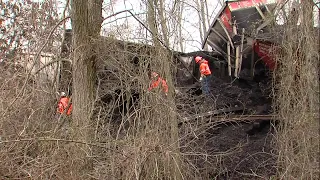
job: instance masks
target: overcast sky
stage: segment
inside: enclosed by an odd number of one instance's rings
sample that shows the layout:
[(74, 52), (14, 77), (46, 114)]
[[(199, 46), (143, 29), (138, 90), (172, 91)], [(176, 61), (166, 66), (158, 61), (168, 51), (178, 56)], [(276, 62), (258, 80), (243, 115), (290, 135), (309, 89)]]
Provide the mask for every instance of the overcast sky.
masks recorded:
[[(119, 39), (147, 43), (146, 38), (146, 36), (141, 35), (141, 31), (145, 34), (146, 30), (128, 13), (123, 13), (107, 19), (103, 22), (102, 35), (112, 35)], [(183, 43), (185, 48), (185, 52), (189, 52), (201, 50), (201, 43), (199, 30), (198, 25), (199, 20), (198, 15), (195, 9), (186, 5), (183, 16), (184, 20), (183, 27), (183, 33), (184, 39)], [(144, 23), (146, 16), (146, 6), (144, 2), (146, 0), (117, 0), (112, 9), (110, 5), (110, 0), (104, 0), (103, 11), (103, 16), (106, 17), (118, 12), (125, 10), (130, 10), (133, 14), (137, 14), (137, 15)], [(208, 0), (209, 5), (208, 9), (213, 20), (215, 14), (220, 10), (221, 6), (218, 0)], [(62, 11), (65, 5), (66, 0), (57, 0), (60, 11)], [(193, 0), (184, 0), (189, 4), (195, 6)], [(171, 42), (171, 48), (174, 48), (175, 44), (174, 42)], [(67, 27), (71, 28), (70, 22), (68, 22)], [(147, 37), (150, 40), (150, 36)], [(42, 0), (35, 0), (40, 1)]]
[[(107, 19), (103, 22), (102, 33), (104, 35), (112, 35), (119, 39), (131, 41), (136, 41), (140, 42), (147, 43), (146, 36), (140, 34), (145, 34), (146, 30), (128, 13), (123, 13)], [(201, 43), (199, 30), (198, 25), (199, 20), (197, 12), (192, 6), (195, 6), (194, 0), (183, 0), (191, 6), (186, 6), (183, 13), (183, 33), (184, 39), (183, 41), (185, 48), (184, 52), (189, 52), (201, 50)], [(137, 14), (138, 18), (144, 22), (146, 17), (146, 9), (145, 0), (116, 0), (116, 2), (111, 8), (110, 4), (110, 0), (104, 0), (103, 11), (103, 16), (106, 17), (118, 12), (125, 10), (130, 10), (133, 14)], [(216, 15), (222, 7), (220, 2), (224, 0), (207, 0), (208, 4), (208, 11), (210, 12), (209, 16), (211, 17), (210, 22), (211, 23)], [(61, 12), (65, 5), (66, 0), (57, 0), (57, 4)], [(316, 19), (319, 20), (319, 13), (315, 12)], [(171, 48), (173, 48), (175, 44), (171, 41)], [(67, 25), (68, 28), (71, 28), (70, 21)], [(168, 2), (172, 2), (174, 0), (165, 0)], [(320, 1), (320, 0), (313, 0), (315, 3)], [(34, 0), (40, 2), (43, 0)], [(147, 37), (150, 41), (150, 35)], [(140, 32), (145, 31), (142, 33)]]
[[(186, 47), (185, 52), (197, 51), (201, 49), (200, 35), (198, 25), (199, 20), (198, 15), (195, 9), (190, 7), (191, 6), (186, 6), (183, 13), (183, 19), (184, 17), (183, 26), (184, 46)], [(128, 13), (123, 13), (109, 19), (105, 20), (103, 28), (107, 33), (109, 29), (113, 29), (121, 28), (117, 30), (119, 31), (118, 37), (122, 35), (121, 39), (122, 38), (130, 40), (135, 39), (145, 39), (145, 37), (140, 37), (138, 32), (141, 28), (141, 25), (132, 17), (122, 18), (131, 15)], [(144, 21), (146, 17), (146, 6), (144, 2), (137, 0), (118, 0), (114, 7), (111, 11), (114, 13), (125, 10), (131, 10), (131, 12), (138, 15), (140, 19)], [(215, 8), (217, 13), (221, 7), (221, 6), (216, 7), (219, 1), (215, 0), (216, 1), (209, 1), (209, 12), (214, 12)], [(192, 5), (192, 0), (187, 0), (185, 1)], [(175, 45), (171, 40), (171, 46)], [(110, 12), (105, 13), (110, 15)], [(210, 15), (216, 14), (215, 12)]]

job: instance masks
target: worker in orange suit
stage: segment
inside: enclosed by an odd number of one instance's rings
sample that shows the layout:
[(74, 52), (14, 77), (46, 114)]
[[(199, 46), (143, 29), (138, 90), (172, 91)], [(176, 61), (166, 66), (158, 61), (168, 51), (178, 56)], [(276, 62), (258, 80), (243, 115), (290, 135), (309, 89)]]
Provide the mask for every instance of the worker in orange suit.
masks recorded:
[(209, 95), (210, 93), (210, 89), (209, 87), (211, 75), (211, 71), (208, 64), (208, 61), (204, 59), (204, 58), (200, 56), (196, 56), (195, 58), (195, 62), (198, 64), (200, 64), (199, 68), (200, 72), (200, 81), (202, 85), (202, 90), (204, 94)]
[[(72, 111), (72, 106), (71, 102), (69, 105), (70, 98), (66, 96), (66, 93), (65, 92), (61, 92), (61, 93), (60, 97), (61, 95), (58, 105), (58, 113), (62, 114), (66, 113), (66, 115), (70, 115)], [(67, 110), (65, 109), (68, 108)]]
[(162, 87), (162, 89), (166, 96), (168, 93), (168, 86), (166, 81), (159, 76), (156, 72), (152, 72), (151, 75), (151, 83), (148, 89), (150, 91), (155, 88), (156, 88), (161, 85)]

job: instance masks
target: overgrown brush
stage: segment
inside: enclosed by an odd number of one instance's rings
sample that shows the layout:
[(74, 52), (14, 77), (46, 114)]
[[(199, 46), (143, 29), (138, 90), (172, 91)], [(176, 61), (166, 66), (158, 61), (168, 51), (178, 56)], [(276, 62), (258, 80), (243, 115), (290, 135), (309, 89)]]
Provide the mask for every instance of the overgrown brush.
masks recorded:
[[(117, 44), (120, 42), (109, 40), (101, 42), (100, 49), (101, 54), (98, 55), (99, 63), (98, 74), (102, 75), (99, 80), (98, 95), (98, 99), (108, 94), (112, 94), (121, 89), (121, 94), (116, 94), (111, 101), (102, 106), (96, 106), (99, 109), (98, 118), (105, 117), (98, 126), (97, 132), (97, 138), (101, 141), (106, 141), (111, 150), (104, 154), (105, 150), (102, 149), (95, 152), (99, 157), (96, 166), (94, 177), (105, 179), (179, 179), (183, 177), (184, 169), (179, 169), (181, 162), (179, 155), (179, 146), (177, 125), (178, 125), (173, 97), (173, 88), (170, 88), (168, 98), (160, 89), (153, 91), (147, 91), (150, 81), (148, 75), (150, 71), (154, 71), (167, 80), (170, 87), (172, 87), (170, 67), (171, 57), (166, 54), (163, 50), (137, 44)], [(132, 93), (139, 93), (139, 100), (133, 104), (131, 104)], [(120, 116), (114, 115), (120, 110)], [(164, 67), (166, 63), (168, 67)]]
[[(47, 83), (41, 83), (32, 75), (27, 79), (28, 71), (6, 61), (6, 67), (1, 66), (1, 102), (0, 119), (1, 129), (0, 152), (0, 177), (12, 179), (16, 178), (47, 179), (85, 179), (89, 178), (100, 179), (200, 179), (208, 175), (213, 166), (209, 168), (212, 164), (216, 164), (219, 154), (209, 158), (207, 152), (200, 147), (188, 149), (189, 141), (197, 138), (196, 134), (202, 134), (212, 126), (201, 125), (201, 130), (190, 132), (183, 132), (180, 138), (178, 128), (179, 115), (175, 104), (172, 71), (176, 68), (171, 56), (162, 49), (151, 49), (137, 45), (127, 47), (109, 39), (108, 41), (102, 40), (100, 47), (101, 54), (97, 55), (97, 63), (98, 75), (94, 120), (95, 124), (91, 124), (93, 142), (84, 142), (71, 139), (69, 134), (71, 129), (70, 122), (72, 118), (58, 118), (56, 112), (57, 101), (56, 90), (53, 85), (43, 86)], [(77, 155), (71, 155), (73, 147), (79, 144), (87, 145), (91, 151), (91, 156), (85, 157), (92, 162), (92, 166), (88, 166), (89, 174), (84, 174), (82, 178), (75, 176), (80, 172), (75, 172), (76, 162), (85, 161), (81, 159), (72, 159)], [(151, 92), (147, 91), (150, 81), (148, 74), (150, 70), (158, 72), (168, 82), (170, 89), (169, 95), (165, 96), (160, 89)], [(181, 141), (190, 154), (194, 150), (191, 162), (188, 154), (181, 154)], [(133, 93), (139, 93), (139, 102), (132, 104), (123, 102), (130, 102)], [(207, 171), (197, 169), (193, 161), (204, 161), (206, 165), (202, 165)], [(102, 102), (109, 93), (113, 97), (107, 102)], [(118, 90), (122, 91), (117, 94), (113, 94)], [(197, 160), (198, 155), (201, 160)]]
[(276, 135), (276, 145), (278, 152), (278, 173), (279, 179), (319, 179), (319, 114), (319, 34), (319, 29), (314, 28), (313, 19), (313, 1), (303, 1), (296, 10), (290, 17), (286, 25), (282, 43), (279, 48), (276, 54), (278, 68), (275, 74), (274, 83), (274, 90), (275, 94), (274, 103), (275, 112), (277, 113), (280, 124), (279, 130)]
[[(0, 120), (1, 129), (0, 152), (0, 164), (1, 162), (0, 175), (1, 179), (21, 179), (25, 178), (48, 179), (56, 169), (63, 169), (64, 161), (63, 148), (59, 148), (60, 141), (53, 145), (52, 142), (44, 140), (44, 138), (61, 138), (53, 135), (53, 130), (58, 119), (54, 117), (56, 104), (56, 99), (51, 91), (46, 91), (39, 87), (33, 76), (28, 77), (28, 72), (22, 66), (11, 63), (15, 59), (11, 59), (1, 64), (1, 73), (0, 77), (1, 89), (1, 107), (0, 111), (1, 115)], [(43, 173), (47, 171), (49, 173)]]

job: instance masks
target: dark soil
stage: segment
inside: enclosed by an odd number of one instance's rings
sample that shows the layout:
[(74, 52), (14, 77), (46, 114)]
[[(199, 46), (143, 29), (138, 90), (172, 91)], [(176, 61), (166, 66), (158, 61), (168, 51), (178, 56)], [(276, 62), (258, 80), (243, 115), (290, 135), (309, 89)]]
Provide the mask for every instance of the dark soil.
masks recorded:
[[(207, 179), (268, 179), (276, 173), (275, 164), (276, 160), (272, 152), (271, 142), (273, 137), (270, 131), (270, 122), (262, 123), (258, 130), (252, 131), (253, 123), (237, 122), (232, 122), (225, 123), (210, 121), (210, 117), (205, 117), (196, 119), (190, 122), (183, 124), (180, 128), (181, 137), (185, 137), (181, 140), (182, 150), (186, 155), (185, 157), (189, 163), (192, 162), (196, 167), (201, 176)], [(211, 98), (205, 97), (199, 93), (198, 86), (194, 86), (192, 90), (181, 90), (179, 95), (177, 95), (177, 106), (182, 116), (187, 117), (192, 115), (226, 107), (242, 106), (246, 109), (241, 113), (252, 114), (266, 114), (270, 113), (271, 105), (271, 100), (267, 98), (268, 94), (267, 81), (254, 82), (238, 80), (232, 83), (227, 82), (214, 76), (212, 79)], [(198, 155), (191, 155), (187, 152), (198, 152)], [(247, 134), (251, 129), (251, 135)]]
[(217, 130), (212, 130), (212, 136), (206, 141), (205, 148), (210, 149), (209, 153), (214, 155), (217, 152), (225, 152), (234, 149), (231, 153), (225, 156), (221, 159), (221, 167), (218, 168), (224, 170), (220, 172), (215, 172), (209, 173), (213, 179), (256, 179), (267, 178), (273, 175), (276, 171), (274, 167), (275, 163), (275, 159), (271, 152), (271, 145), (272, 135), (268, 132), (268, 128), (266, 128), (261, 132), (255, 134), (251, 136), (247, 135), (246, 131), (252, 127), (248, 124), (243, 124), (231, 124), (223, 126)]

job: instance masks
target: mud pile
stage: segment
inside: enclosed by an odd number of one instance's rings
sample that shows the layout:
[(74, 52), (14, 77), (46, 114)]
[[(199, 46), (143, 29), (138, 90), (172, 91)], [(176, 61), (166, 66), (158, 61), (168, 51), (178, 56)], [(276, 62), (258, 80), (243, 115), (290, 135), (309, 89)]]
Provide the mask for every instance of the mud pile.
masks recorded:
[[(180, 136), (183, 137), (181, 141), (181, 151), (187, 154), (190, 152), (198, 152), (192, 154), (203, 154), (201, 155), (191, 155), (187, 157), (188, 161), (193, 162), (201, 174), (206, 176), (209, 179), (253, 179), (268, 178), (276, 173), (275, 164), (275, 157), (272, 153), (271, 143), (272, 137), (269, 126), (265, 127), (261, 131), (251, 135), (246, 132), (252, 128), (252, 124), (244, 122), (214, 122), (210, 116), (195, 119), (180, 126)], [(219, 109), (229, 107), (244, 107), (244, 110), (239, 113), (254, 114), (268, 114), (271, 110), (271, 100), (269, 97), (268, 81), (263, 80), (258, 82), (253, 81), (239, 80), (230, 83), (228, 80), (221, 79), (213, 76), (211, 84), (211, 98), (201, 95), (200, 85), (198, 84), (190, 88), (180, 89), (180, 93), (176, 97), (177, 106), (180, 115), (186, 117), (207, 112), (215, 109)]]

